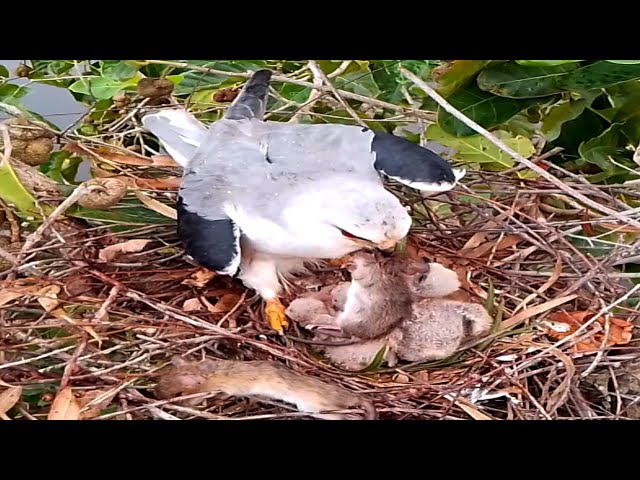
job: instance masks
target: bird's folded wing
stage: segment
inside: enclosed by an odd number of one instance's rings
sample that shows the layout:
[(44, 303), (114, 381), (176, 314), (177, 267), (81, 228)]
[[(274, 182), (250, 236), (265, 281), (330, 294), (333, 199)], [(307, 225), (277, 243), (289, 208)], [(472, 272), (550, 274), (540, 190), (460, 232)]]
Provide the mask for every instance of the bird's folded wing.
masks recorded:
[(375, 154), (374, 168), (389, 178), (416, 189), (429, 192), (447, 191), (454, 187), (457, 182), (464, 175), (464, 171), (453, 169), (448, 162), (433, 152), (401, 137), (382, 132), (375, 132), (371, 145), (371, 149)]

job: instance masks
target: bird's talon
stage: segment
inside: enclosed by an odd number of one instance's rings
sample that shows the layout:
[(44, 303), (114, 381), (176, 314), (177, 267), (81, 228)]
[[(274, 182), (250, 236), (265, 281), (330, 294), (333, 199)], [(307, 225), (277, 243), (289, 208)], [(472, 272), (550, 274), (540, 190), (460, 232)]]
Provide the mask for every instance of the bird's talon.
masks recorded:
[(271, 327), (272, 328), (282, 334), (285, 326), (286, 328), (289, 324), (285, 314), (285, 306), (277, 299), (267, 300), (265, 311), (268, 322)]

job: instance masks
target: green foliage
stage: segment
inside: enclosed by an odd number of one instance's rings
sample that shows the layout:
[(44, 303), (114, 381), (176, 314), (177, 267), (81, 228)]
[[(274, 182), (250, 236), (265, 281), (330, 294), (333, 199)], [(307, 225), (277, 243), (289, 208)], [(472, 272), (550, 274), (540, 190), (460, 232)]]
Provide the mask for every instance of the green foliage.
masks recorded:
[[(636, 178), (632, 171), (638, 167), (632, 160), (633, 151), (640, 143), (640, 60), (450, 60), (319, 60), (318, 64), (338, 89), (401, 106), (436, 112), (437, 121), (426, 128), (425, 137), (453, 150), (451, 158), (465, 167), (503, 172), (515, 166), (513, 159), (441, 108), (428, 96), (400, 73), (400, 67), (406, 68), (432, 85), (449, 103), (527, 158), (534, 157), (536, 137), (543, 137), (544, 150), (562, 146), (562, 154), (551, 159), (565, 168), (586, 175), (591, 182), (618, 182)], [(144, 77), (162, 77), (170, 79), (175, 85), (173, 96), (209, 122), (218, 120), (228, 104), (217, 94), (222, 90), (241, 86), (246, 78), (235, 74), (269, 68), (282, 75), (312, 83), (313, 78), (305, 60), (186, 60), (164, 61), (128, 60), (28, 60), (28, 80), (67, 89), (76, 100), (92, 108), (90, 114), (73, 132), (84, 137), (99, 137), (102, 142), (118, 141), (130, 146), (135, 139), (110, 130), (118, 127), (118, 121), (143, 100), (136, 92), (137, 83)], [(118, 228), (134, 228), (143, 225), (172, 222), (141, 204), (123, 203), (109, 212), (74, 208), (70, 214)], [(286, 121), (308, 102), (312, 88), (277, 81), (272, 84), (275, 94), (268, 104), (272, 121)], [(47, 122), (54, 130), (59, 127), (24, 107), (22, 101), (34, 86), (17, 84), (11, 71), (0, 65), (0, 111)], [(66, 188), (78, 183), (79, 157), (62, 151), (53, 153), (41, 171)], [(371, 129), (390, 132), (402, 125), (396, 111), (377, 108), (366, 112), (359, 101), (347, 99), (357, 114)], [(35, 201), (17, 182), (15, 175), (5, 167), (0, 173), (3, 195), (25, 213), (33, 211)], [(312, 106), (313, 115), (301, 121), (357, 124), (345, 107), (325, 102), (326, 95)], [(154, 139), (144, 132), (137, 134), (136, 144), (142, 136), (155, 149), (157, 145)], [(406, 138), (418, 142), (420, 135), (413, 130)], [(127, 104), (113, 98), (127, 93)], [(517, 172), (522, 177), (529, 177), (532, 172)]]
[[(457, 60), (445, 67), (445, 73), (433, 76), (439, 90), (450, 103), (484, 128), (531, 138), (536, 134), (545, 137), (548, 149), (559, 146), (564, 149), (563, 155), (553, 159), (571, 170), (588, 174), (592, 183), (622, 181), (637, 177), (628, 170), (638, 167), (631, 160), (632, 150), (640, 145), (640, 60), (594, 60), (545, 60), (479, 61)], [(477, 134), (443, 110), (438, 110), (438, 124), (446, 133), (459, 138), (475, 138)], [(494, 169), (501, 161), (482, 163), (482, 168)], [(468, 148), (457, 157), (469, 159)], [(448, 145), (455, 143), (448, 139)]]

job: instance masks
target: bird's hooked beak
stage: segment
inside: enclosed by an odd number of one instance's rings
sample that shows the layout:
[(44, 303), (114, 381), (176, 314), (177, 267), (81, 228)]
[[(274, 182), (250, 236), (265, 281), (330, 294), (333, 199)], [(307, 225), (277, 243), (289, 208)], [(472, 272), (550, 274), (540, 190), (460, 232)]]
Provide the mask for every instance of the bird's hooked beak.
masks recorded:
[(381, 250), (387, 252), (392, 252), (395, 248), (398, 241), (392, 239), (386, 240), (380, 243), (376, 243), (361, 239), (353, 239), (354, 243), (355, 243), (362, 248), (368, 250)]

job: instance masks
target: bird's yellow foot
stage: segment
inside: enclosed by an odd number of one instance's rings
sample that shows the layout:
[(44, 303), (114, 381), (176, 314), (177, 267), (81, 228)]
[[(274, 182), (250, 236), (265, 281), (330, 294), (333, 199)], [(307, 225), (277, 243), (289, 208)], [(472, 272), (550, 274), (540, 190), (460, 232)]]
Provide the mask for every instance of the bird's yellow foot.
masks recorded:
[(345, 263), (349, 262), (352, 257), (351, 255), (347, 255), (338, 259), (331, 259), (329, 262), (330, 265), (338, 267), (343, 267)]
[(269, 324), (272, 328), (282, 334), (285, 326), (286, 328), (289, 324), (285, 314), (285, 307), (277, 297), (266, 302), (266, 306), (265, 311)]

